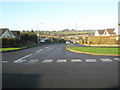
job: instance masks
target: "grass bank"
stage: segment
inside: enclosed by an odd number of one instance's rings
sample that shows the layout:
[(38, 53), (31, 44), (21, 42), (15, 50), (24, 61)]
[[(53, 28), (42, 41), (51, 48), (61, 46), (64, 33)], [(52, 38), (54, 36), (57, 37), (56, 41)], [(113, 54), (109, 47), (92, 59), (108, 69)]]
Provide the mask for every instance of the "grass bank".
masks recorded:
[(87, 53), (90, 54), (88, 53), (93, 54), (99, 54), (112, 55), (120, 55), (120, 48), (108, 48), (104, 47), (106, 48), (94, 47), (78, 47), (74, 46), (72, 47), (68, 47), (69, 50), (71, 50), (83, 53)]
[(38, 44), (25, 44), (27, 45), (23, 45), (18, 47), (14, 47), (4, 48), (0, 48), (0, 52), (9, 51), (19, 50), (27, 48), (39, 46)]

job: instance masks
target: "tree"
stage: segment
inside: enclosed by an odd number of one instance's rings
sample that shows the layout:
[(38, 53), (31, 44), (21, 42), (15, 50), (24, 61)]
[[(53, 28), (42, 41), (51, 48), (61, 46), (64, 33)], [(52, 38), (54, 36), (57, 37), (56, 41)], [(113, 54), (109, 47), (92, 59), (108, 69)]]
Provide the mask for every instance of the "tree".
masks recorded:
[(31, 33), (34, 33), (33, 29), (32, 28)]
[(22, 31), (25, 32), (25, 30)]

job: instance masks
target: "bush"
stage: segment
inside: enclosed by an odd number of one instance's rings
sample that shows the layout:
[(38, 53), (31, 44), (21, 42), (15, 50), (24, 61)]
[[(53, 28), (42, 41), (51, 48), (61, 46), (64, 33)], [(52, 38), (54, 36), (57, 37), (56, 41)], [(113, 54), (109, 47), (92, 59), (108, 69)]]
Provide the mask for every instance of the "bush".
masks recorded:
[(97, 45), (102, 44), (109, 44), (110, 45), (115, 44), (119, 44), (119, 40), (116, 40), (115, 36), (89, 36), (89, 42), (92, 44), (99, 44)]
[(10, 43), (9, 45), (9, 40), (7, 38), (3, 38), (1, 39), (2, 41), (2, 47), (9, 47)]
[(19, 46), (20, 42), (21, 41), (17, 38), (1, 38), (2, 42), (2, 47), (10, 47)]
[(20, 36), (21, 42), (25, 44), (26, 43), (37, 43), (37, 35), (33, 34), (29, 35), (31, 34), (24, 33), (26, 34), (21, 34)]

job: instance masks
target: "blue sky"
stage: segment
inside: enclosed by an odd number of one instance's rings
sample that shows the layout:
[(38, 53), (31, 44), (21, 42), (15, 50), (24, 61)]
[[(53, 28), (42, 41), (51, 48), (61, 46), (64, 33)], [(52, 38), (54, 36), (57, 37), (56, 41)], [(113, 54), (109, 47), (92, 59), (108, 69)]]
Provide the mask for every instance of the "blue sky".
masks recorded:
[(56, 30), (71, 29), (75, 29), (75, 23), (77, 23), (77, 28), (78, 30), (89, 29), (94, 29), (111, 28), (115, 28), (118, 22), (118, 3), (116, 2), (2, 2), (1, 5), (2, 13), (1, 11), (2, 22), (0, 26), (1, 27), (10, 28), (8, 29), (15, 30), (32, 30), (30, 29), (39, 30)]

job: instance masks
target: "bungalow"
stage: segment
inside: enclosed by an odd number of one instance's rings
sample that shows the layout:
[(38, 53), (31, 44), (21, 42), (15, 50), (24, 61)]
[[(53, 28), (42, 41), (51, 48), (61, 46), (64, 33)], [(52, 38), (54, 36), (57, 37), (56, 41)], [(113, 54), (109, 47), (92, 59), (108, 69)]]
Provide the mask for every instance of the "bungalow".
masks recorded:
[(6, 37), (4, 38), (11, 37), (17, 37), (14, 35), (13, 34), (8, 28), (0, 28), (0, 37)]
[(112, 29), (105, 29), (105, 30), (102, 36), (112, 36), (117, 34), (114, 32), (115, 28), (110, 28)]
[(96, 36), (102, 36), (105, 30), (96, 30), (95, 34), (93, 35)]
[(12, 33), (15, 37), (20, 39), (20, 31), (11, 31)]
[(117, 33), (116, 34), (116, 35), (120, 35), (120, 24), (118, 24), (113, 32)]
[(117, 34), (114, 32), (115, 28), (110, 28), (112, 29), (99, 30), (96, 31), (94, 35), (95, 36), (112, 36)]

